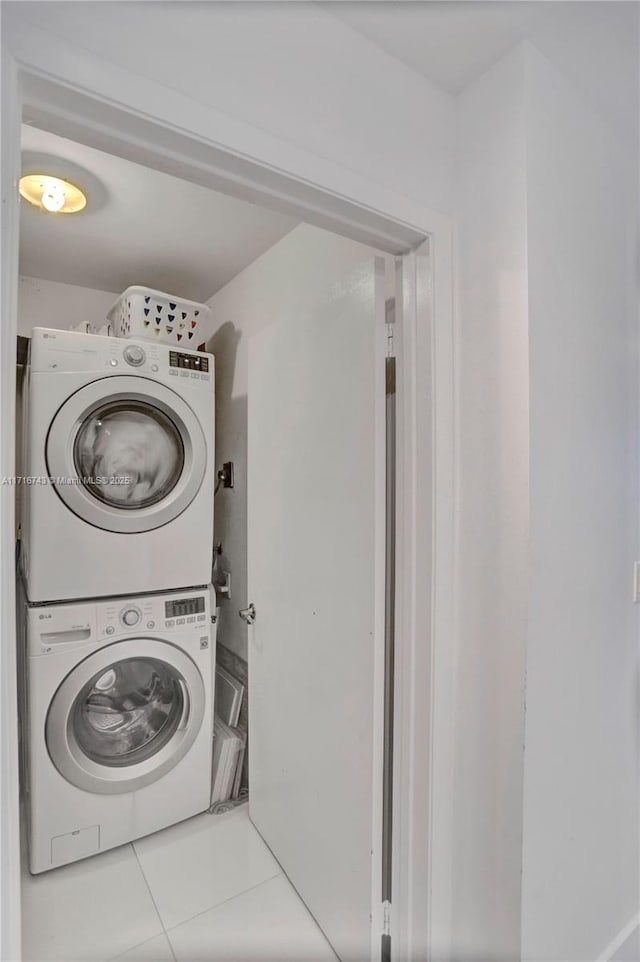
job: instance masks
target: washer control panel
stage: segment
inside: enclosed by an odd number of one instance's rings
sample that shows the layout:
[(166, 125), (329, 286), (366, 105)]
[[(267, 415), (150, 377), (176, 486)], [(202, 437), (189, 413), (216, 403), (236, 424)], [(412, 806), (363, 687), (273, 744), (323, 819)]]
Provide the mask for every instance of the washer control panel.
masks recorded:
[(201, 628), (209, 623), (210, 619), (209, 610), (210, 606), (208, 590), (202, 590), (198, 592), (187, 592), (139, 598), (135, 597), (123, 603), (122, 599), (104, 603), (99, 606), (98, 617), (99, 636), (103, 637), (134, 632), (143, 635), (155, 630), (160, 631), (175, 628)]
[(46, 655), (83, 646), (115, 642), (121, 638), (166, 636), (171, 630), (191, 630), (200, 632), (201, 647), (208, 646), (210, 637), (212, 603), (209, 587), (149, 595), (62, 604), (29, 606), (27, 610), (28, 620), (28, 646), (30, 655)]

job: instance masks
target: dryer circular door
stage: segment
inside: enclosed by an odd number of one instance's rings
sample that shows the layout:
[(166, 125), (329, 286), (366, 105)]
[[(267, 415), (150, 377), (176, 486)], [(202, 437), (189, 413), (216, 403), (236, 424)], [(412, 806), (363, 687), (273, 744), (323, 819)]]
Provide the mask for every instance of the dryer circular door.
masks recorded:
[(198, 667), (187, 654), (168, 642), (142, 638), (116, 642), (90, 655), (73, 669), (59, 686), (49, 706), (45, 734), (49, 755), (60, 774), (73, 785), (95, 794), (113, 794), (133, 791), (156, 781), (172, 769), (186, 754), (200, 731), (205, 713), (205, 687)]
[(89, 524), (115, 533), (138, 533), (161, 527), (179, 516), (195, 497), (203, 481), (208, 459), (207, 442), (197, 417), (186, 401), (170, 388), (149, 379), (124, 375), (100, 379), (83, 386), (64, 402), (53, 417), (46, 440), (46, 464), (57, 493), (70, 510)]

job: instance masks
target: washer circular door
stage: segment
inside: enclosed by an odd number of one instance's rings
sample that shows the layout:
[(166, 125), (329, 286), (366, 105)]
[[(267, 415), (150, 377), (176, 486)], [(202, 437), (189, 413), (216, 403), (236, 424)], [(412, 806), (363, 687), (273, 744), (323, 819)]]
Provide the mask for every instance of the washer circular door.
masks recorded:
[(59, 686), (50, 704), (45, 727), (46, 742), (50, 757), (62, 776), (77, 787), (96, 794), (114, 794), (132, 791), (154, 782), (171, 770), (184, 756), (198, 735), (205, 714), (205, 687), (198, 667), (188, 655), (170, 643), (143, 638), (114, 643), (90, 655), (73, 669)]
[(198, 419), (185, 400), (168, 387), (150, 379), (125, 375), (99, 379), (84, 386), (71, 395), (57, 411), (50, 425), (46, 441), (46, 464), (57, 493), (70, 510), (91, 525), (117, 533), (138, 533), (161, 527), (179, 516), (192, 501), (202, 484), (207, 464), (207, 443)]

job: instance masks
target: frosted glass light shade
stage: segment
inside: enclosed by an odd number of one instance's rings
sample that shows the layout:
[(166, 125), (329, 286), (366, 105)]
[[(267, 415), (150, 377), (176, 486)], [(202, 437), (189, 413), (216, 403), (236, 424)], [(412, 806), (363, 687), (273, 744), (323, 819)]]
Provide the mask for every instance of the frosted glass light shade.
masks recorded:
[(19, 188), (20, 195), (34, 206), (52, 213), (72, 213), (80, 211), (87, 205), (86, 196), (77, 186), (60, 178), (42, 174), (27, 174), (20, 179)]

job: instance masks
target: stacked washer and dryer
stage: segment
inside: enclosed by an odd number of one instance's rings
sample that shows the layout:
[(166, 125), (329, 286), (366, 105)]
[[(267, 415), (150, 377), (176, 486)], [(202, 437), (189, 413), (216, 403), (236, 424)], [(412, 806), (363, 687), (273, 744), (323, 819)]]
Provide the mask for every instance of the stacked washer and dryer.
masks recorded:
[(215, 599), (210, 585), (213, 532), (214, 464), (214, 376), (212, 355), (161, 343), (39, 328), (33, 331), (27, 375), (24, 472), (28, 477), (23, 524), (22, 572), (26, 595), (25, 701), (22, 722), (26, 751), (25, 794), (27, 798), (30, 870), (38, 873), (117, 846), (208, 809), (211, 795), (215, 637)]

